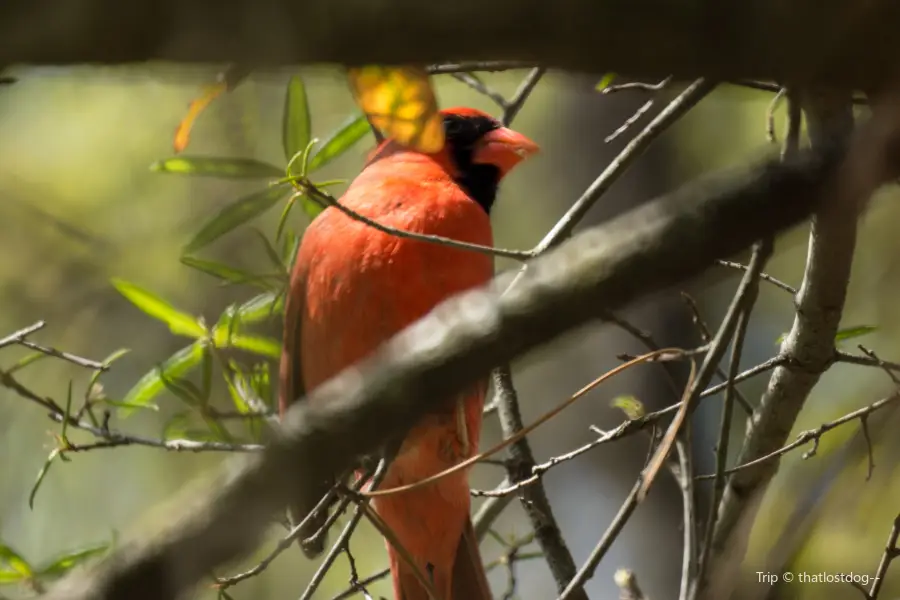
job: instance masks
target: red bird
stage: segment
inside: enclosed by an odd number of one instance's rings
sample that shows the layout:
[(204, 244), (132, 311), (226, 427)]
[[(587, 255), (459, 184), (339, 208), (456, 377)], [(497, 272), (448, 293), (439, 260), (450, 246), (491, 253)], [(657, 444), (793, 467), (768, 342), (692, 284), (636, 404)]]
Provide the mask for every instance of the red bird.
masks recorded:
[[(489, 255), (384, 233), (329, 207), (306, 229), (295, 263), (286, 304), (284, 338), (280, 375), (280, 408), (282, 413), (304, 394), (375, 351), (384, 342), (453, 295), (488, 282), (493, 275), (493, 260)], [(422, 154), (388, 139), (379, 146), (339, 202), (350, 209), (391, 228), (489, 246), (493, 243), (489, 214), (501, 179), (519, 162), (539, 149), (535, 143), (482, 112), (467, 108), (441, 110), (447, 145), (436, 154)], [(420, 488), (374, 499), (374, 507), (425, 576), (430, 577), (439, 600), (487, 600), (491, 597), (470, 518), (470, 498), (467, 473), (461, 472)], [(416, 482), (459, 463), (477, 453), (487, 381), (481, 381), (444, 413), (426, 416), (408, 432), (381, 485), (383, 489)], [(387, 545), (396, 600), (428, 600), (428, 593), (391, 544)], [(314, 533), (326, 517), (322, 513), (310, 523), (303, 538)], [(292, 517), (298, 523), (308, 511), (293, 506)], [(308, 555), (321, 553), (322, 545), (303, 548)]]

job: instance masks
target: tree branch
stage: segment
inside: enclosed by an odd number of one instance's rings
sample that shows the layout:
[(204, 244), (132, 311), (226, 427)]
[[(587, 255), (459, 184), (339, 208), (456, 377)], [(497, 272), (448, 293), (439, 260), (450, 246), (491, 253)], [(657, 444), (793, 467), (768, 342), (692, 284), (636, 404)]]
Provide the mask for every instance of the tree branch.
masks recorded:
[(400, 0), (374, 2), (367, 0), (237, 0), (225, 3), (213, 0), (159, 0), (122, 3), (117, 0), (7, 0), (0, 8), (0, 64), (128, 63), (153, 60), (277, 66), (327, 62), (341, 64), (503, 60), (537, 62), (544, 66), (596, 72), (609, 71), (648, 78), (766, 79), (802, 84), (835, 82), (834, 72), (842, 84), (862, 89), (886, 80), (893, 71), (892, 63), (881, 58), (892, 55), (900, 16), (894, 0), (828, 2), (797, 0), (787, 8), (778, 0), (688, 3), (633, 0), (547, 2), (542, 0), (467, 0), (440, 3)]
[(359, 456), (369, 454), (490, 370), (602, 314), (695, 275), (719, 258), (746, 249), (753, 241), (796, 224), (817, 208), (820, 199), (842, 184), (834, 178), (847, 170), (835, 170), (837, 157), (844, 155), (852, 167), (863, 160), (870, 181), (867, 190), (896, 176), (897, 170), (885, 157), (898, 141), (900, 129), (892, 112), (863, 130), (848, 152), (811, 153), (785, 164), (770, 162), (742, 176), (710, 177), (584, 232), (530, 264), (515, 288), (503, 294), (514, 274), (501, 274), (491, 285), (450, 299), (386, 344), (376, 355), (319, 387), (307, 400), (293, 405), (264, 452), (231, 459), (214, 481), (204, 478), (171, 500), (165, 527), (149, 535), (135, 536), (90, 570), (76, 572), (58, 583), (46, 597), (50, 600), (169, 600), (192, 587), (215, 567), (246, 555), (258, 545), (273, 516), (290, 501), (305, 500), (314, 505), (312, 483), (352, 468)]
[[(769, 454), (783, 446), (811, 390), (835, 359), (834, 341), (842, 315), (855, 245), (860, 196), (871, 191), (852, 190), (846, 187), (833, 195), (814, 216), (811, 228), (805, 276), (796, 298), (797, 311), (792, 328), (782, 345), (780, 353), (788, 359), (774, 371), (759, 406), (751, 419), (743, 446), (737, 460), (738, 464), (749, 463)], [(730, 556), (728, 569), (736, 568), (744, 554), (746, 539), (732, 539), (734, 528), (757, 489), (766, 486), (777, 470), (778, 460), (771, 460), (733, 474), (721, 502), (719, 519), (710, 556)], [(808, 117), (811, 141), (814, 147), (826, 147), (845, 142), (850, 137), (853, 127), (852, 104), (848, 95), (830, 96), (807, 97), (803, 102)], [(737, 581), (734, 577), (716, 573), (715, 577)], [(733, 553), (724, 551), (726, 546), (733, 546)], [(845, 187), (854, 175), (843, 179)], [(721, 563), (713, 567), (713, 572), (722, 567)], [(758, 509), (761, 504), (753, 502), (752, 507)]]

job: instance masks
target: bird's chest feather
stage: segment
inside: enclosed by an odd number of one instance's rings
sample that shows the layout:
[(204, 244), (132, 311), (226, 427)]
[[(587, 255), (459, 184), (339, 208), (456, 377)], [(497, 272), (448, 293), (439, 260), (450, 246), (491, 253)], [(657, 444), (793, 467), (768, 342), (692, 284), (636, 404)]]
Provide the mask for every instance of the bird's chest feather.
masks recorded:
[[(308, 229), (298, 257), (306, 271), (306, 296), (301, 328), (303, 378), (310, 389), (370, 354), (393, 335), (420, 318), (449, 296), (488, 282), (493, 272), (492, 258), (486, 255), (414, 239), (399, 237), (379, 231), (331, 208), (321, 215)], [(489, 219), (482, 209), (455, 186), (440, 182), (419, 182), (414, 185), (381, 185), (362, 196), (349, 194), (341, 202), (359, 213), (397, 230), (434, 235), (485, 245), (492, 244)]]

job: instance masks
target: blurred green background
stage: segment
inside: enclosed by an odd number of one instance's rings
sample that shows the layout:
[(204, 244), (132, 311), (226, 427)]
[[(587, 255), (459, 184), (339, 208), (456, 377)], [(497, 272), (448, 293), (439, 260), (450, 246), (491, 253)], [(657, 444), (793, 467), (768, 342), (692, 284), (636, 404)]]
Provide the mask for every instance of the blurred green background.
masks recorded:
[[(256, 294), (247, 288), (226, 287), (178, 262), (182, 245), (220, 206), (260, 187), (260, 183), (174, 176), (150, 172), (150, 163), (169, 156), (175, 127), (214, 70), (149, 67), (20, 70), (18, 84), (0, 89), (0, 264), (0, 337), (42, 318), (50, 324), (34, 340), (99, 360), (122, 346), (133, 350), (101, 378), (110, 397), (121, 397), (141, 375), (185, 344), (120, 296), (108, 281), (119, 276), (154, 291), (182, 309), (214, 321), (228, 304)], [(52, 466), (30, 510), (28, 493), (60, 430), (39, 407), (0, 387), (0, 539), (37, 565), (56, 555), (160, 522), (166, 515), (149, 509), (169, 498), (199, 473), (216, 467), (226, 456), (130, 447), (84, 453)], [(793, 570), (874, 572), (898, 505), (892, 474), (900, 450), (890, 433), (898, 419), (886, 410), (873, 419), (875, 472), (867, 483), (865, 445), (842, 446), (860, 428), (856, 422), (824, 436), (817, 456), (803, 462), (798, 451), (787, 456), (756, 525), (747, 570), (774, 558)], [(543, 153), (508, 177), (493, 215), (497, 246), (531, 248), (634, 133), (607, 144), (602, 140), (647, 99), (642, 93), (598, 94), (594, 79), (551, 73), (541, 82), (514, 125), (543, 146)], [(778, 149), (766, 142), (764, 125), (770, 94), (729, 87), (720, 89), (671, 129), (597, 207), (588, 220), (594, 224), (704, 172), (743, 163)], [(632, 438), (614, 446), (607, 445), (551, 471), (544, 482), (577, 562), (583, 561), (616, 512), (644, 460), (645, 441)], [(877, 324), (878, 331), (861, 340), (886, 359), (900, 359), (896, 295), (900, 286), (896, 203), (884, 192), (863, 220), (844, 325)], [(588, 586), (592, 599), (617, 598), (611, 574), (619, 567), (633, 568), (650, 598), (674, 598), (681, 564), (680, 494), (668, 477), (641, 506)], [(215, 102), (195, 125), (188, 154), (258, 158), (282, 166), (281, 115), (288, 72), (259, 74)], [(522, 359), (514, 368), (527, 422), (618, 362), (615, 355), (642, 348), (609, 326), (591, 325)], [(611, 428), (624, 417), (609, 402), (621, 393), (635, 394), (652, 409), (672, 402), (665, 382), (650, 366), (600, 388), (531, 438), (539, 462), (593, 439), (588, 424)], [(811, 428), (884, 396), (893, 386), (882, 371), (838, 364), (817, 385), (795, 431)], [(777, 353), (777, 337), (791, 328), (792, 300), (787, 293), (764, 284), (742, 361), (747, 368)], [(335, 69), (302, 69), (310, 97), (314, 135), (324, 137), (355, 110), (343, 74)], [(298, 597), (315, 568), (293, 546), (263, 574), (228, 590), (235, 599)], [(628, 312), (634, 323), (655, 333), (661, 343), (697, 344), (689, 313), (675, 290), (644, 301)], [(90, 373), (50, 358), (20, 372), (22, 383), (64, 404), (69, 380), (82, 395)], [(260, 271), (266, 259), (250, 228), (244, 227), (221, 239), (202, 255)], [(736, 284), (736, 274), (720, 269), (687, 286), (714, 328)], [(797, 287), (802, 277), (807, 228), (800, 228), (780, 240), (768, 271)], [(181, 401), (168, 393), (159, 399), (160, 412), (144, 411), (112, 424), (124, 431), (159, 437), (166, 420), (181, 409)], [(714, 397), (698, 414), (694, 448), (699, 472), (711, 472), (719, 403)], [(547, 565), (536, 560), (519, 564), (518, 599), (555, 598)], [(386, 559), (381, 540), (364, 525), (352, 544), (362, 576), (384, 568)], [(860, 592), (839, 584), (797, 584), (768, 591), (773, 598), (856, 598)], [(465, 104), (496, 112), (489, 101), (448, 76), (436, 78), (442, 105)], [(372, 144), (370, 137), (322, 170), (320, 178), (353, 178)], [(494, 527), (503, 536), (527, 534), (529, 527), (516, 500)], [(315, 597), (328, 599), (347, 586), (347, 562), (341, 558)], [(511, 96), (523, 72), (484, 75), (493, 88)], [(498, 467), (482, 466), (472, 476), (473, 487), (491, 488), (503, 477)], [(740, 386), (754, 404), (766, 383), (765, 375)], [(280, 211), (277, 207), (255, 223), (268, 234), (273, 233)], [(19, 348), (0, 349), (0, 365), (10, 365), (26, 353)], [(500, 568), (490, 574), (499, 598), (506, 586), (506, 574)], [(492, 561), (503, 549), (491, 539), (482, 546), (485, 560)], [(500, 433), (491, 416), (481, 445), (492, 443)], [(15, 599), (31, 592), (6, 585), (0, 595)], [(266, 554), (282, 531), (275, 527), (256, 559)], [(391, 595), (386, 580), (369, 588), (374, 595)], [(900, 567), (891, 572), (887, 593), (898, 589)], [(252, 559), (217, 573), (226, 576), (253, 564)], [(301, 230), (306, 218), (295, 210), (290, 224)], [(740, 422), (733, 429), (733, 448), (744, 434)], [(91, 441), (83, 432), (69, 431), (73, 442)], [(196, 598), (215, 598), (214, 591), (200, 589)]]

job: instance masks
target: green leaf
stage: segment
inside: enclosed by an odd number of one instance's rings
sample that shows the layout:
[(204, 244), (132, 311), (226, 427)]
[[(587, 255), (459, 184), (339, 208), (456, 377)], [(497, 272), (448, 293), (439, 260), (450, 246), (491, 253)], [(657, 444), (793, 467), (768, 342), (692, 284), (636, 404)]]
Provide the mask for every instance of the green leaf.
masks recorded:
[(310, 173), (322, 167), (345, 152), (367, 135), (371, 130), (364, 113), (356, 116), (352, 116), (329, 137), (318, 150), (309, 163), (309, 169)]
[(264, 189), (244, 197), (225, 207), (206, 223), (184, 248), (183, 253), (188, 254), (208, 245), (227, 233), (267, 211), (290, 192), (291, 187), (280, 185)]
[(286, 236), (284, 245), (285, 257), (285, 261), (287, 264), (287, 273), (290, 274), (293, 270), (297, 257), (302, 238), (303, 237), (290, 233)]
[(274, 403), (274, 395), (271, 380), (270, 366), (268, 362), (262, 362), (255, 365), (250, 381), (251, 387), (255, 393), (270, 409)]
[(615, 397), (611, 403), (611, 406), (621, 409), (626, 415), (629, 420), (641, 419), (646, 413), (644, 406), (635, 396), (627, 395)]
[(246, 414), (251, 411), (250, 407), (245, 398), (243, 392), (247, 387), (245, 381), (245, 376), (240, 366), (233, 361), (229, 361), (228, 367), (227, 371), (223, 371), (223, 375), (228, 389), (234, 405), (237, 411), (242, 414)]
[(268, 258), (272, 266), (280, 270), (284, 270), (285, 266), (277, 251), (263, 232), (256, 228), (253, 228), (254, 233), (257, 235), (261, 242)]
[(98, 402), (122, 409), (126, 409), (149, 410), (159, 412), (159, 406), (153, 403), (141, 404), (137, 404), (113, 400), (108, 398), (104, 398)]
[(601, 80), (596, 84), (595, 89), (601, 92), (608, 88), (615, 79), (617, 77), (616, 73), (610, 72), (605, 74)]
[(277, 315), (281, 314), (283, 307), (282, 299), (283, 295), (268, 292), (254, 297), (238, 307), (236, 311), (237, 318), (240, 323), (245, 324), (260, 322)]
[(275, 359), (280, 359), (281, 345), (277, 340), (267, 337), (241, 334), (231, 335), (230, 344), (232, 347), (251, 352), (263, 356)]
[(21, 576), (19, 579), (33, 577), (34, 572), (30, 564), (19, 554), (9, 546), (0, 542), (0, 566), (6, 566), (5, 572), (9, 573), (10, 571)]
[[(114, 362), (129, 352), (131, 350), (127, 348), (120, 348), (112, 353), (103, 360), (101, 364), (108, 368)], [(89, 394), (97, 382), (104, 371), (100, 369), (94, 370), (86, 388)]]
[[(164, 377), (170, 380), (181, 377), (191, 369), (199, 364), (203, 356), (203, 343), (198, 341), (180, 350), (169, 358), (163, 363), (144, 375), (132, 388), (123, 400), (124, 404), (128, 405), (145, 406), (165, 388)], [(120, 416), (124, 417), (134, 412), (135, 408), (126, 408), (120, 411)]]
[(207, 330), (191, 315), (180, 311), (176, 309), (160, 297), (138, 286), (118, 278), (113, 278), (111, 281), (114, 287), (127, 299), (138, 308), (150, 316), (166, 323), (169, 327), (173, 334), (197, 338), (205, 335)]
[(226, 282), (236, 284), (247, 284), (256, 286), (266, 289), (272, 289), (274, 284), (267, 282), (266, 278), (217, 262), (200, 259), (190, 256), (185, 255), (180, 258), (182, 264)]
[(163, 440), (170, 440), (174, 438), (186, 438), (186, 434), (191, 421), (194, 416), (193, 411), (186, 410), (175, 414), (165, 422), (161, 436)]
[(92, 558), (100, 555), (106, 552), (109, 547), (108, 543), (99, 544), (79, 550), (67, 553), (57, 558), (45, 566), (39, 569), (39, 575), (47, 577), (59, 577), (80, 564)]
[(36, 352), (27, 355), (15, 363), (7, 369), (5, 369), (6, 373), (10, 375), (24, 368), (33, 364), (38, 361), (48, 357), (49, 355), (43, 352)]
[(208, 157), (173, 157), (153, 163), (150, 167), (151, 171), (163, 173), (202, 176), (211, 176), (223, 178), (275, 178), (283, 176), (283, 170), (275, 166), (252, 159)]
[(841, 329), (835, 334), (835, 342), (841, 342), (863, 336), (878, 330), (876, 326), (862, 325), (861, 326), (857, 326)]
[(282, 137), (285, 159), (290, 160), (296, 154), (304, 150), (309, 142), (311, 134), (310, 114), (305, 86), (300, 76), (293, 76), (288, 83), (285, 99), (282, 128)]
[(280, 358), (281, 345), (276, 340), (267, 337), (250, 335), (239, 333), (229, 331), (225, 329), (217, 329), (214, 336), (215, 343), (217, 348), (236, 348), (275, 359)]
[(50, 452), (48, 457), (39, 472), (29, 495), (29, 501), (28, 499), (29, 508), (33, 510), (34, 500), (39, 489), (48, 472), (50, 467), (59, 454), (59, 449), (57, 448)]

